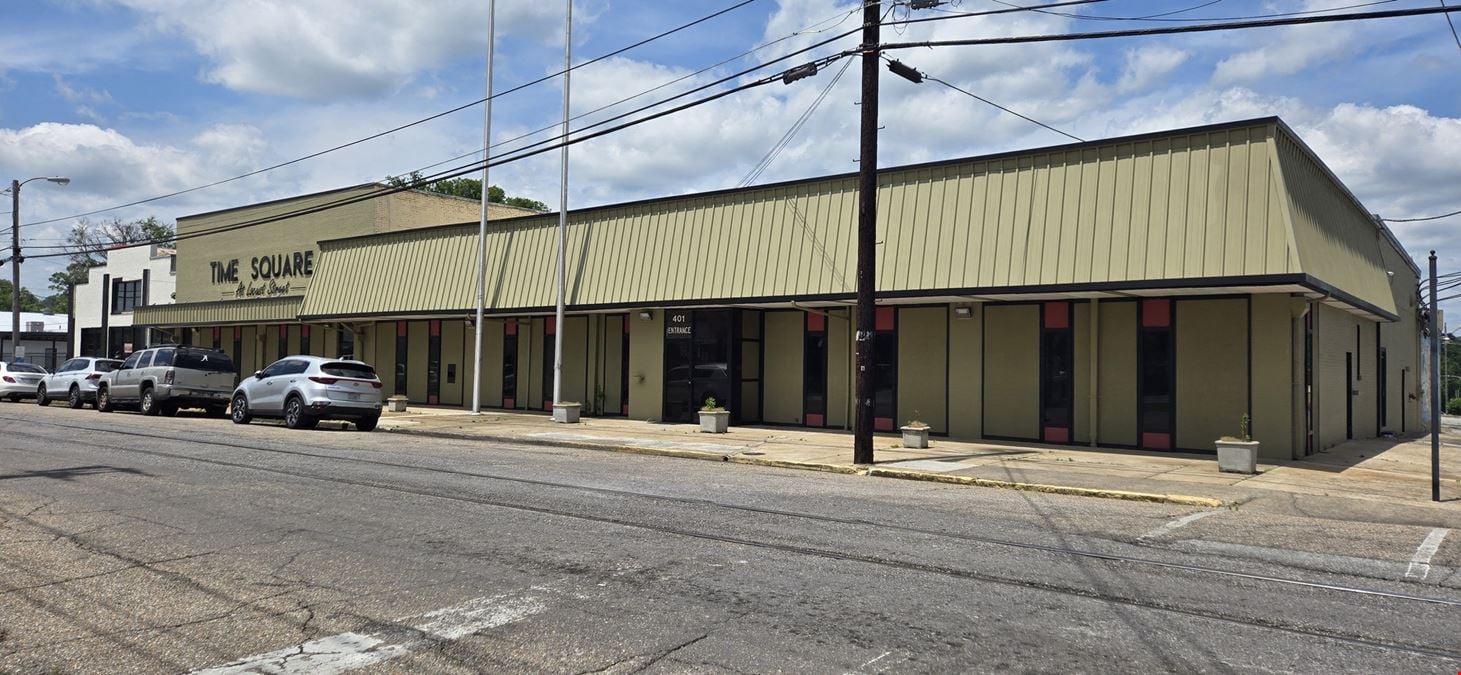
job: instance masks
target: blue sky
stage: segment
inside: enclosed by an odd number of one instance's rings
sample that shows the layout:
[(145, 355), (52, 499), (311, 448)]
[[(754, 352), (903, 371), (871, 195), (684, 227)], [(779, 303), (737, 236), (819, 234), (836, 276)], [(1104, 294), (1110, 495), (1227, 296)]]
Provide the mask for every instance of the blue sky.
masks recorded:
[[(13, 4), (0, 28), (0, 178), (69, 174), (70, 187), (26, 186), (23, 221), (57, 218), (201, 184), (302, 155), (481, 97), (486, 0), (250, 0), (60, 0)], [(1283, 116), (1371, 209), (1389, 217), (1425, 216), (1461, 208), (1461, 54), (1443, 17), (1431, 16), (1369, 23), (1072, 43), (916, 50), (900, 56), (925, 71), (1086, 139), (1275, 114)], [(835, 68), (792, 86), (768, 86), (584, 145), (573, 151), (571, 207), (735, 186), (835, 76)], [(856, 26), (854, 2), (829, 0), (760, 0), (707, 23), (577, 72), (572, 85), (575, 112), (591, 110), (779, 38), (802, 33), (718, 70), (656, 93), (666, 96)], [(410, 171), (481, 147), (481, 108), (473, 108), (396, 135), (250, 179), (93, 218), (182, 215), (367, 181)], [(1064, 138), (933, 84), (916, 85), (884, 76), (882, 165), (1059, 143)], [(584, 60), (733, 4), (731, 0), (672, 2), (585, 0), (575, 4), (575, 61)], [(807, 125), (758, 182), (852, 170), (856, 153), (856, 68), (840, 79)], [(563, 5), (557, 2), (498, 0), (498, 91), (535, 79), (562, 67)], [(980, 37), (1161, 25), (1151, 21), (1107, 21), (1025, 12), (997, 17), (952, 19), (885, 29), (885, 39)], [(501, 140), (557, 122), (562, 84), (554, 80), (499, 99), (494, 108), (494, 138)], [(1394, 228), (1418, 260), (1431, 246), (1441, 249), (1443, 270), (1461, 270), (1461, 217)], [(1226, 0), (1167, 18), (1198, 19), (1335, 8), (1366, 0)], [(494, 170), (493, 181), (518, 194), (556, 203), (556, 154)], [(1062, 12), (1133, 18), (1202, 4), (1206, 0), (1111, 0)], [(55, 244), (69, 222), (26, 228), (29, 245)], [(53, 264), (38, 259), (25, 267), (26, 285), (42, 292)], [(963, 0), (949, 8), (965, 12), (1000, 8), (993, 0)], [(1395, 0), (1362, 10), (1436, 6), (1427, 0)]]

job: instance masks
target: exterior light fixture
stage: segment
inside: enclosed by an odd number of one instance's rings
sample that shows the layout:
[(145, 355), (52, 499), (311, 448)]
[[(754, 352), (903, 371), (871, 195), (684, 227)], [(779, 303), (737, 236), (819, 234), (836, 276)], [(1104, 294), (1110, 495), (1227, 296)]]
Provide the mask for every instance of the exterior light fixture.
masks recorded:
[(639, 314), (640, 319), (647, 321), (652, 319), (652, 312), (648, 310), (641, 310)]
[(968, 306), (958, 306), (954, 308), (955, 317), (966, 319), (972, 317), (972, 308)]

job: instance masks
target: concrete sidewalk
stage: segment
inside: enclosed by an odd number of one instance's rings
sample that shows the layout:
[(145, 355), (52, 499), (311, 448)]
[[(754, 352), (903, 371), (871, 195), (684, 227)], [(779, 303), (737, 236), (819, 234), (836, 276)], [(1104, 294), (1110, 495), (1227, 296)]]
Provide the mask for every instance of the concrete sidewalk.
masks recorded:
[(545, 413), (489, 411), (475, 417), (458, 409), (414, 408), (405, 414), (388, 414), (380, 423), (381, 430), (513, 443), (542, 444), (772, 466), (1202, 506), (1240, 505), (1263, 497), (1305, 495), (1440, 510), (1461, 523), (1461, 459), (1461, 433), (1449, 432), (1443, 436), (1443, 493), (1451, 502), (1430, 503), (1429, 439), (1354, 441), (1299, 461), (1260, 465), (1260, 474), (1252, 476), (1218, 472), (1215, 456), (1021, 443), (960, 441), (935, 438), (927, 450), (899, 448), (899, 437), (881, 433), (876, 439), (876, 464), (870, 468), (851, 464), (851, 437), (846, 431), (767, 427), (734, 427), (725, 435), (701, 434), (696, 425), (651, 423), (614, 418), (584, 418), (580, 425), (555, 425)]

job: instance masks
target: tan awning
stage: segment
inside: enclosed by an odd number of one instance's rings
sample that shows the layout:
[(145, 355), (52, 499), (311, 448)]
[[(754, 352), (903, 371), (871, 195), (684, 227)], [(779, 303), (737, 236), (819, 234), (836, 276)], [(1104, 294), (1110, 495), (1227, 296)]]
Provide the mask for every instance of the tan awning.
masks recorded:
[(264, 299), (156, 305), (137, 308), (133, 314), (134, 325), (165, 327), (293, 322), (297, 318), (303, 298), (297, 296)]

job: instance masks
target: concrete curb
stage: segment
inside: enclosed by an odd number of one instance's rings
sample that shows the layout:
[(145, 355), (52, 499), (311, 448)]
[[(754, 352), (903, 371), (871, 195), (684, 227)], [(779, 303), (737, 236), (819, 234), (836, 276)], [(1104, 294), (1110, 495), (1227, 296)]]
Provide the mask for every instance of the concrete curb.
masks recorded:
[(456, 440), (474, 440), (549, 447), (566, 447), (578, 449), (658, 456), (843, 474), (931, 482), (1089, 497), (1212, 508), (1225, 506), (1224, 501), (1207, 497), (1027, 483), (899, 469), (780, 460), (731, 453), (725, 454), (703, 451), (567, 440), (531, 438), (494, 434), (467, 434), (427, 430), (417, 430), (406, 427), (381, 427), (380, 431)]
[(1213, 498), (1196, 496), (1138, 492), (1119, 490), (1017, 482), (966, 476), (873, 467), (868, 470), (868, 475), (874, 476), (975, 486), (1090, 497), (1214, 508), (1225, 506), (1223, 501)]

